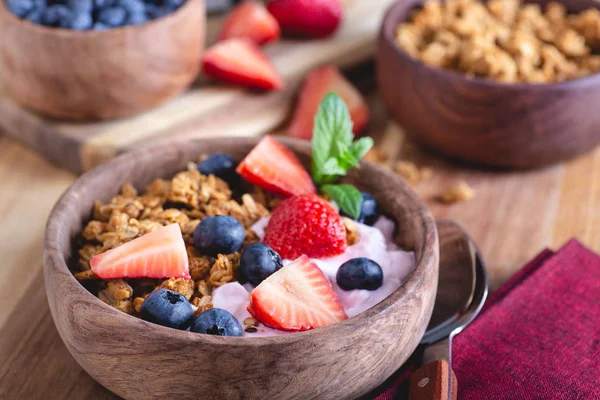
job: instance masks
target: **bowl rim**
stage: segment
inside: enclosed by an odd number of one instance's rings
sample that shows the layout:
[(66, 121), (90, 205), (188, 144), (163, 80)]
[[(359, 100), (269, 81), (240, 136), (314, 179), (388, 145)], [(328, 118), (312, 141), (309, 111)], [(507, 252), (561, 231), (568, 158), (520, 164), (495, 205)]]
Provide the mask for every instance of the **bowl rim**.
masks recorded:
[(44, 34), (48, 34), (70, 38), (80, 37), (93, 38), (100, 36), (119, 35), (134, 31), (138, 31), (151, 28), (161, 23), (181, 16), (195, 3), (201, 3), (204, 13), (204, 0), (186, 0), (184, 4), (174, 11), (166, 15), (146, 22), (138, 25), (127, 25), (119, 27), (111, 28), (104, 30), (78, 30), (63, 28), (56, 28), (34, 23), (13, 14), (8, 8), (4, 0), (0, 0), (0, 18), (6, 18), (14, 24), (19, 24), (24, 28)]
[[(483, 89), (502, 89), (512, 91), (532, 90), (537, 91), (548, 91), (574, 89), (588, 88), (600, 84), (600, 72), (561, 82), (551, 83), (528, 83), (524, 82), (510, 83), (505, 83), (480, 77), (470, 78), (459, 72), (449, 69), (433, 67), (411, 56), (396, 44), (394, 38), (396, 28), (401, 21), (398, 14), (409, 7), (402, 1), (396, 1), (386, 10), (380, 32), (379, 41), (383, 41), (387, 46), (392, 48), (396, 56), (404, 61), (409, 63), (415, 68), (426, 70), (430, 74), (438, 78), (443, 79), (459, 84), (466, 84)], [(590, 6), (600, 10), (600, 3), (590, 0)], [(422, 4), (427, 0), (419, 0)], [(561, 4), (565, 3), (561, 0), (558, 0)], [(402, 22), (408, 21), (403, 19)]]
[[(353, 317), (331, 325), (312, 330), (277, 336), (257, 337), (233, 337), (205, 335), (170, 328), (151, 323), (118, 310), (100, 300), (76, 280), (61, 252), (60, 236), (70, 234), (61, 219), (68, 217), (69, 211), (68, 203), (77, 199), (76, 191), (81, 188), (98, 179), (107, 172), (130, 163), (140, 154), (153, 154), (178, 149), (189, 144), (190, 140), (178, 138), (168, 141), (168, 146), (162, 141), (154, 145), (123, 154), (108, 162), (81, 175), (61, 196), (54, 206), (47, 220), (44, 241), (44, 274), (47, 291), (50, 274), (57, 276), (77, 291), (76, 296), (86, 296), (107, 315), (127, 321), (128, 326), (135, 329), (144, 327), (153, 331), (154, 338), (172, 341), (177, 340), (189, 343), (202, 343), (212, 345), (265, 346), (279, 344), (287, 344), (319, 336), (337, 334), (365, 323), (373, 317), (385, 313), (391, 307), (421, 286), (431, 265), (438, 262), (438, 235), (435, 221), (426, 205), (411, 188), (398, 177), (375, 164), (365, 161), (361, 163), (375, 169), (377, 173), (383, 174), (395, 184), (400, 186), (412, 201), (416, 211), (414, 214), (423, 228), (422, 235), (419, 239), (423, 249), (420, 256), (416, 258), (415, 267), (394, 292), (373, 307)], [(291, 148), (294, 153), (310, 150), (310, 143), (303, 140), (277, 137), (280, 141)], [(203, 142), (244, 139), (244, 144), (256, 144), (261, 137), (246, 138), (230, 137), (190, 139), (194, 142)], [(68, 242), (71, 247), (73, 237), (68, 237)]]

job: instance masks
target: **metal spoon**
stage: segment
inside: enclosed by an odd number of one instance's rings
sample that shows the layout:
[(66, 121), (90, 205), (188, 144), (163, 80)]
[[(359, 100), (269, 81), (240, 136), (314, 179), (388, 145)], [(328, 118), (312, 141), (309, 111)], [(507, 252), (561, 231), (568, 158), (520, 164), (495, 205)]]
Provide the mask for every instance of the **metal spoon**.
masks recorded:
[(452, 220), (439, 220), (437, 224), (440, 241), (440, 266), (438, 291), (430, 324), (421, 341), (426, 347), (423, 354), (423, 366), (413, 373), (411, 377), (409, 396), (409, 400), (455, 400), (457, 396), (457, 381), (451, 367), (452, 362), (451, 349), (452, 339), (466, 327), (478, 314), (487, 298), (488, 290), (488, 281), (484, 262), (478, 249), (464, 228)]

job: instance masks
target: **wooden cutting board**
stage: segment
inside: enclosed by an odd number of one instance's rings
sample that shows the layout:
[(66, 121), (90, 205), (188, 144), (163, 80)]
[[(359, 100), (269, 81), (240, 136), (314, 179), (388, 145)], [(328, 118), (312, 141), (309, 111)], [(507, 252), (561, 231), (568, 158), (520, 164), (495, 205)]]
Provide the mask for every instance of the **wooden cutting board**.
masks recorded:
[[(394, 0), (344, 0), (345, 14), (343, 24), (334, 36), (325, 40), (283, 40), (266, 47), (266, 52), (286, 81), (287, 86), (284, 91), (269, 93), (254, 93), (241, 89), (209, 82), (201, 76), (193, 87), (182, 95), (156, 109), (131, 118), (108, 122), (78, 123), (47, 119), (19, 107), (0, 91), (0, 127), (8, 135), (21, 141), (54, 162), (75, 172), (85, 171), (105, 161), (126, 150), (164, 138), (185, 135), (191, 137), (230, 135), (248, 136), (262, 134), (280, 125), (287, 117), (296, 91), (306, 72), (321, 64), (332, 63), (342, 67), (349, 67), (369, 59), (376, 49), (374, 45), (384, 12)], [(210, 17), (208, 24), (208, 43), (212, 43), (223, 18)]]

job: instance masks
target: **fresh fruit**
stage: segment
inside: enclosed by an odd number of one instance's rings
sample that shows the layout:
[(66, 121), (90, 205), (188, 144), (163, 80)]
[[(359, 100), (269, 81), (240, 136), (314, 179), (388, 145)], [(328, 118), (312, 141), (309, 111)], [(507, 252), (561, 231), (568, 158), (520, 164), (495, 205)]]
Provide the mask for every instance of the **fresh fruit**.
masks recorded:
[(163, 288), (153, 292), (143, 301), (141, 309), (141, 317), (146, 321), (173, 328), (183, 330), (187, 329), (191, 324), (193, 316), (193, 308), (186, 298), (180, 293)]
[(229, 312), (223, 309), (216, 308), (212, 308), (199, 314), (193, 321), (190, 330), (193, 332), (221, 336), (242, 336), (243, 332), (242, 327), (238, 320)]
[(249, 154), (245, 158), (239, 165), (237, 169), (238, 174), (251, 183), (269, 192), (286, 197), (302, 194), (315, 193), (315, 187), (310, 176), (293, 152), (286, 147), (271, 136), (265, 136)]
[(271, 248), (263, 243), (258, 242), (248, 245), (243, 249), (240, 260), (240, 270), (241, 274), (247, 281), (256, 286), (275, 272), (283, 267), (283, 264), (280, 255)]
[(207, 255), (216, 256), (219, 254), (230, 254), (238, 251), (242, 246), (245, 236), (245, 232), (244, 228), (238, 220), (231, 216), (210, 216), (203, 219), (196, 227), (193, 234), (194, 246), (202, 253)]
[(361, 132), (366, 126), (369, 120), (369, 109), (362, 95), (340, 72), (335, 66), (322, 66), (310, 72), (307, 77), (300, 92), (299, 98), (287, 135), (310, 140), (313, 135), (313, 129), (315, 116), (321, 102), (329, 92), (333, 92), (339, 95), (348, 108), (353, 125), (352, 130), (355, 134)]
[(232, 38), (247, 38), (259, 45), (278, 39), (280, 35), (280, 30), (278, 22), (275, 19), (266, 9), (263, 5), (251, 0), (243, 2), (234, 8), (224, 21), (223, 26), (219, 35), (219, 40), (224, 40)]
[(310, 194), (292, 197), (281, 202), (273, 211), (265, 230), (264, 242), (276, 251), (285, 259), (294, 259), (304, 254), (312, 258), (324, 258), (333, 256), (343, 253), (346, 249), (346, 229), (340, 216), (331, 204), (315, 194)]
[(238, 85), (250, 88), (268, 90), (278, 90), (283, 88), (284, 82), (274, 67), (258, 46), (248, 39), (234, 38), (219, 42), (206, 50), (203, 56), (203, 68), (206, 75), (221, 81)]
[(336, 279), (338, 286), (344, 290), (364, 289), (369, 290), (375, 290), (382, 286), (383, 280), (383, 272), (379, 264), (369, 258), (359, 257), (347, 261), (341, 265), (337, 272)]
[(198, 168), (199, 172), (204, 175), (214, 175), (224, 180), (228, 181), (235, 178), (236, 174), (235, 170), (237, 166), (236, 162), (230, 155), (223, 153), (216, 153), (209, 156), (199, 163)]
[[(380, 215), (379, 211), (379, 207), (377, 201), (371, 194), (364, 192), (361, 193), (362, 199), (362, 203), (360, 211), (360, 216), (355, 221), (371, 226), (377, 221)], [(341, 211), (341, 215), (346, 216), (350, 216), (342, 212)]]
[(285, 266), (265, 280), (251, 292), (251, 298), (248, 310), (254, 317), (268, 327), (289, 331), (303, 331), (325, 326), (347, 319), (346, 314), (326, 275), (307, 256), (303, 255), (291, 263)]
[(179, 225), (175, 223), (157, 229), (120, 246), (92, 257), (90, 264), (93, 273), (100, 278), (105, 279), (130, 278), (142, 277), (153, 278), (167, 278), (171, 277), (182, 278), (190, 278), (187, 252)]
[(343, 9), (339, 0), (272, 0), (267, 5), (267, 9), (275, 18), (284, 32), (294, 35), (315, 38), (320, 38), (328, 36), (335, 32), (341, 22), (343, 15)]

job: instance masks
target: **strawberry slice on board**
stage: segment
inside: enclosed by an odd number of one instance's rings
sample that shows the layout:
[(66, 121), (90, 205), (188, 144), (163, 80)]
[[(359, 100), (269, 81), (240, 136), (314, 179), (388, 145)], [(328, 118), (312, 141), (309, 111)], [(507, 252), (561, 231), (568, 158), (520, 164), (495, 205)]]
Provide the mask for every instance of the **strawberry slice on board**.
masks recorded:
[(188, 256), (180, 227), (176, 222), (155, 230), (120, 246), (95, 256), (90, 261), (90, 265), (94, 274), (102, 279), (135, 278), (141, 277), (154, 278), (190, 278)]
[(259, 45), (277, 40), (280, 36), (280, 28), (277, 21), (267, 10), (263, 5), (254, 1), (244, 1), (233, 9), (224, 21), (218, 37), (220, 41), (232, 38), (247, 38)]
[(343, 8), (340, 0), (272, 0), (267, 3), (267, 8), (271, 14), (275, 17), (283, 31), (292, 35), (314, 38), (321, 38), (326, 37), (334, 33), (341, 23), (343, 16)]
[(217, 43), (205, 51), (202, 62), (204, 73), (208, 76), (223, 82), (234, 84), (249, 88), (268, 90), (278, 90), (284, 88), (284, 81), (271, 63), (258, 46), (248, 39), (242, 38), (233, 38)]
[(304, 331), (330, 325), (348, 318), (341, 303), (338, 299), (327, 276), (307, 256), (303, 255), (291, 263), (286, 265), (266, 279), (251, 292), (251, 298), (248, 312), (255, 318), (266, 326), (277, 329), (289, 331)]
[(314, 119), (320, 103), (329, 92), (334, 92), (340, 96), (348, 108), (353, 125), (353, 132), (356, 134), (361, 132), (367, 126), (369, 119), (369, 110), (365, 100), (362, 95), (340, 72), (338, 68), (334, 66), (326, 65), (313, 70), (308, 75), (304, 83), (300, 92), (298, 102), (290, 126), (287, 132), (289, 136), (311, 140), (313, 133)]
[(310, 176), (293, 152), (286, 147), (271, 136), (265, 136), (245, 158), (238, 166), (236, 172), (246, 180), (251, 183), (269, 192), (286, 197), (317, 192), (315, 186)]

